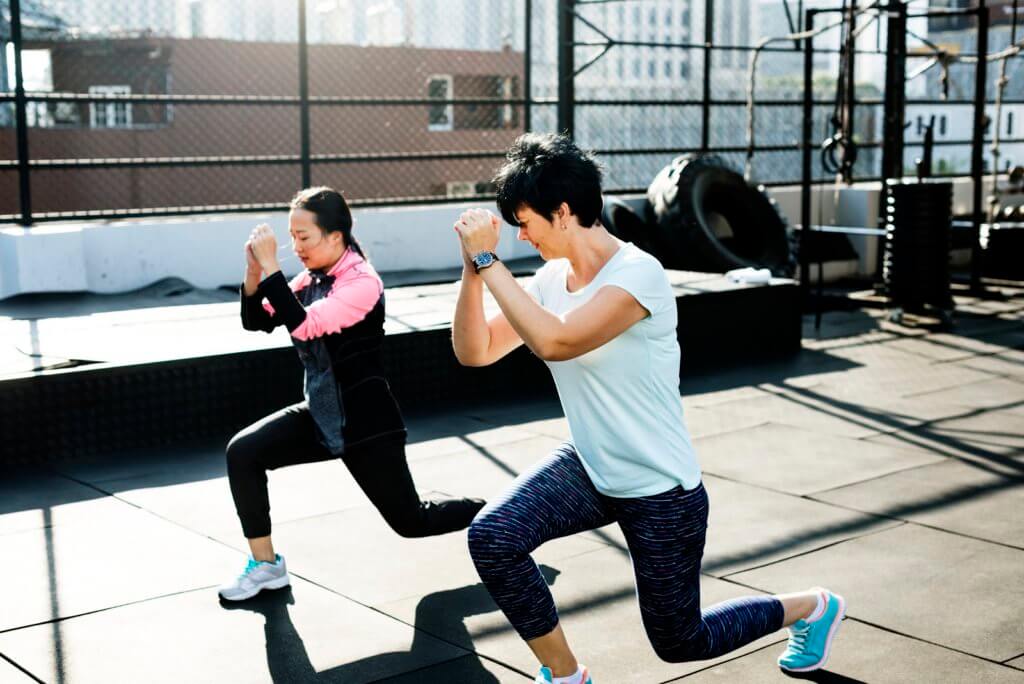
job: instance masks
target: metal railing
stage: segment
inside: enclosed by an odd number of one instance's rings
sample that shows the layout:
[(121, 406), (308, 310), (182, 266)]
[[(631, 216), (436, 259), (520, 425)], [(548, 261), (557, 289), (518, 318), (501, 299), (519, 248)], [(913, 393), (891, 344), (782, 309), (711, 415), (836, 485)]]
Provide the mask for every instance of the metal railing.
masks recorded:
[[(322, 63), (310, 67), (311, 45), (307, 38), (306, 0), (296, 0), (297, 26), (295, 95), (242, 95), (174, 93), (177, 83), (168, 84), (168, 92), (119, 94), (112, 93), (26, 90), (22, 51), (48, 45), (81, 42), (81, 37), (24, 40), (21, 0), (9, 0), (10, 40), (14, 45), (14, 90), (0, 93), (0, 109), (13, 106), (13, 158), (0, 160), (0, 179), (17, 176), (17, 202), (0, 215), (0, 222), (27, 225), (43, 221), (254, 211), (286, 208), (284, 197), (296, 188), (337, 177), (376, 180), (385, 193), (349, 192), (353, 206), (378, 206), (447, 202), (455, 198), (487, 200), (485, 169), (498, 165), (514, 135), (534, 128), (578, 132), (581, 116), (620, 107), (642, 116), (651, 111), (700, 113), (690, 121), (689, 143), (667, 140), (667, 144), (637, 146), (615, 140), (580, 140), (607, 160), (611, 170), (636, 161), (638, 170), (622, 174), (609, 186), (609, 192), (643, 192), (642, 177), (682, 153), (714, 153), (739, 160), (749, 151), (738, 135), (717, 141), (715, 118), (747, 106), (746, 99), (714, 96), (716, 53), (750, 54), (755, 45), (715, 44), (716, 0), (702, 1), (704, 41), (625, 40), (582, 14), (590, 5), (633, 4), (630, 0), (520, 0), (524, 22), (513, 30), (520, 32), (522, 47), (518, 68), (502, 67), (515, 83), (512, 94), (460, 96), (449, 87), (443, 94), (361, 96), (311, 93), (311, 70), (325, 71)], [(190, 153), (133, 154), (129, 143), (111, 138), (109, 153), (100, 138), (117, 132), (54, 127), (53, 135), (90, 137), (89, 154), (57, 155), (60, 139), (50, 144), (50, 153), (33, 155), (33, 137), (43, 129), (30, 123), (30, 111), (54, 112), (64, 107), (94, 110), (96, 105), (110, 105), (108, 116), (147, 107), (156, 112), (151, 138), (167, 129), (167, 117), (192, 110), (227, 111), (237, 118), (276, 117), (285, 138), (294, 135), (294, 152), (288, 153), (288, 144), (274, 140), (274, 152), (247, 153), (248, 140), (237, 149), (186, 150)], [(614, 51), (629, 48), (675, 50), (701, 57), (699, 87), (672, 97), (575, 97), (578, 76)], [(477, 137), (451, 149), (405, 149), (388, 146), (392, 140), (383, 131), (368, 149), (314, 153), (314, 135), (335, 136), (320, 114), (338, 110), (360, 113), (372, 120), (376, 111), (395, 117), (447, 111), (449, 118), (462, 117), (469, 122), (466, 131), (455, 130), (462, 138)], [(165, 184), (179, 183), (182, 190), (207, 190), (214, 172), (223, 186), (242, 185), (242, 190), (227, 192), (225, 202), (152, 202), (133, 190), (121, 206), (93, 206), (67, 198), (60, 191), (97, 174), (112, 174), (104, 185), (142, 187), (156, 172), (167, 174)], [(554, 2), (558, 20), (556, 97), (537, 97), (534, 24), (547, 20), (537, 12)], [(796, 130), (789, 140), (761, 142), (749, 148), (761, 160), (778, 154), (776, 167), (766, 164), (758, 180), (767, 185), (800, 183), (794, 164), (811, 147)], [(791, 99), (776, 96), (755, 101), (758, 111), (790, 109), (799, 118), (806, 103), (800, 90), (793, 90)], [(857, 99), (854, 92), (853, 105), (868, 117), (886, 116), (887, 100), (876, 96)], [(430, 192), (423, 181), (408, 192), (387, 189), (396, 176), (436, 177)], [(809, 97), (812, 126), (834, 102), (815, 91)], [(883, 178), (874, 157), (854, 170), (853, 181)], [(800, 57), (806, 44), (798, 39), (792, 45), (764, 47), (765, 52)], [(914, 99), (920, 105), (977, 105), (976, 100)], [(882, 151), (887, 140), (871, 136), (857, 142), (861, 150)], [(941, 140), (937, 145), (980, 147), (987, 138)], [(465, 180), (476, 184), (474, 191), (443, 189), (444, 181)], [(577, 51), (603, 50), (577, 69)], [(509, 108), (514, 114), (500, 114), (503, 128), (479, 122)], [(604, 35), (602, 40), (577, 39), (578, 28)], [(789, 23), (793, 32), (806, 28), (791, 21), (804, 15), (801, 1)], [(881, 45), (871, 50), (855, 50), (856, 54), (888, 56)], [(812, 183), (833, 182), (820, 172), (810, 174)], [(837, 53), (836, 48), (811, 48), (810, 55)], [(265, 183), (254, 180), (258, 171), (269, 176)], [(1024, 99), (1004, 99), (1003, 104), (1024, 104)], [(265, 135), (276, 138), (275, 127), (268, 124)], [(50, 200), (40, 201), (40, 188), (46, 188)], [(1024, 141), (1012, 138), (1001, 141), (1007, 144)], [(539, 116), (553, 109), (557, 116)], [(70, 205), (55, 204), (54, 197)]]

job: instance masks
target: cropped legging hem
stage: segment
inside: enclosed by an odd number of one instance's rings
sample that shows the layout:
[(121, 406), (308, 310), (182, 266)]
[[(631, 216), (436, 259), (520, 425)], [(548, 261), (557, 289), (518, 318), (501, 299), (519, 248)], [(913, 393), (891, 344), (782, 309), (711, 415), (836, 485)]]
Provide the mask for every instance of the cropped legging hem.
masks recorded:
[(470, 552), (478, 572), (491, 595), (521, 637), (527, 641), (549, 634), (558, 624), (558, 615), (550, 592), (530, 553), (544, 542), (617, 522), (625, 537), (632, 562), (643, 626), (658, 657), (673, 662), (710, 659), (728, 653), (782, 627), (784, 610), (780, 601), (773, 597), (746, 597), (720, 603), (702, 611), (700, 605), (700, 572), (708, 514), (708, 497), (702, 484), (687, 491), (681, 485), (662, 493), (638, 498), (613, 498), (596, 491), (571, 444), (565, 444), (516, 480), (505, 494), (482, 510), (470, 526), (468, 536)]

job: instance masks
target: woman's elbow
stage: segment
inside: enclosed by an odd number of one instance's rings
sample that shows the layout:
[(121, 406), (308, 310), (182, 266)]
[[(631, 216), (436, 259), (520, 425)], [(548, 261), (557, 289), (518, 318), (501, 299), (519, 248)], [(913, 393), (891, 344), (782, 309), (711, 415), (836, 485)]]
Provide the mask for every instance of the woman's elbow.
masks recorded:
[(574, 352), (571, 345), (567, 344), (560, 340), (552, 339), (552, 340), (539, 342), (533, 350), (534, 354), (544, 361), (550, 362), (567, 361), (579, 355)]

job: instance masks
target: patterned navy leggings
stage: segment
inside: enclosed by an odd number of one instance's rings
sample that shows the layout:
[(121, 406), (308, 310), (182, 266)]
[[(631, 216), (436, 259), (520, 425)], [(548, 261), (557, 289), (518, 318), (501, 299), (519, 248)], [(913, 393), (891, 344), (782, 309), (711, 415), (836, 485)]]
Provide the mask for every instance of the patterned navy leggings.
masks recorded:
[(565, 444), (521, 476), (503, 496), (482, 509), (468, 530), (469, 547), (474, 563), (491, 595), (524, 641), (544, 636), (558, 625), (557, 612), (549, 590), (530, 553), (544, 542), (617, 522), (625, 535), (633, 564), (643, 624), (657, 656), (670, 662), (710, 659), (729, 652), (783, 627), (783, 604), (773, 597), (749, 597), (727, 601), (700, 611), (700, 570), (708, 513), (708, 497), (702, 485), (688, 491), (679, 486), (662, 494), (632, 499), (611, 498), (596, 491), (571, 444)]

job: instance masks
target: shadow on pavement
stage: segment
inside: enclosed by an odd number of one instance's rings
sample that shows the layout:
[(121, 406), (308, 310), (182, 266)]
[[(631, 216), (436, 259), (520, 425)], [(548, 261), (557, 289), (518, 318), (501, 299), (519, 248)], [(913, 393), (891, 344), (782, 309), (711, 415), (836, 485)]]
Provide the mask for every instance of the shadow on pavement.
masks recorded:
[[(275, 591), (263, 592), (252, 599), (236, 603), (221, 602), (224, 608), (230, 610), (246, 610), (262, 615), (265, 619), (266, 654), (269, 673), (274, 684), (299, 682), (306, 683), (377, 681), (409, 673), (449, 661), (432, 662), (431, 652), (439, 640), (463, 649), (473, 642), (464, 621), (466, 617), (498, 611), (483, 583), (428, 594), (422, 598), (416, 608), (413, 640), (409, 651), (382, 653), (318, 672), (311, 663), (303, 641), (291, 618), (288, 607), (296, 602), (290, 587)], [(497, 684), (498, 680), (486, 669), (478, 656), (470, 653), (460, 659), (459, 681), (468, 684)], [(551, 586), (561, 571), (541, 564), (540, 569), (547, 583)]]

